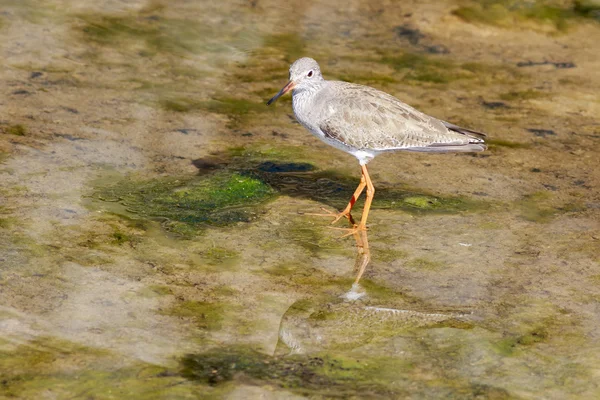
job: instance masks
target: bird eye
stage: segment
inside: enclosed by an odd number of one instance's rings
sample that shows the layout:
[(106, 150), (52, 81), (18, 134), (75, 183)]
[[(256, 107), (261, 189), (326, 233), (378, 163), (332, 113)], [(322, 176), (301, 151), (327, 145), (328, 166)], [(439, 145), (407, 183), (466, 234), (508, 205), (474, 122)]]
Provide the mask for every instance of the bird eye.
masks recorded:
[(307, 75), (309, 78), (313, 76), (313, 72), (314, 71), (310, 70)]

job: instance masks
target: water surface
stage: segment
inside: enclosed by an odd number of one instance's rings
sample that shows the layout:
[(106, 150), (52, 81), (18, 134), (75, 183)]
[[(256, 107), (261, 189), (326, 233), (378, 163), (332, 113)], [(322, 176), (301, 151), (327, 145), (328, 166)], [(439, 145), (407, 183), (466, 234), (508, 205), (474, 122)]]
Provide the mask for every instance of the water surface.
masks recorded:
[[(600, 202), (597, 146), (600, 140), (600, 60), (598, 10), (591, 2), (444, 1), (440, 2), (316, 2), (78, 1), (0, 1), (0, 177), (0, 365), (2, 398), (172, 399), (177, 398), (385, 398), (530, 399), (599, 398)], [(357, 249), (351, 236), (342, 240), (326, 218), (305, 215), (342, 208), (358, 183), (360, 170), (355, 158), (321, 144), (294, 121), (289, 95), (270, 108), (263, 104), (286, 83), (288, 65), (301, 55), (318, 59), (325, 77), (375, 86), (436, 117), (489, 133), (489, 151), (474, 155), (386, 154), (368, 164), (378, 193), (368, 222), (372, 260), (359, 285), (353, 287)]]

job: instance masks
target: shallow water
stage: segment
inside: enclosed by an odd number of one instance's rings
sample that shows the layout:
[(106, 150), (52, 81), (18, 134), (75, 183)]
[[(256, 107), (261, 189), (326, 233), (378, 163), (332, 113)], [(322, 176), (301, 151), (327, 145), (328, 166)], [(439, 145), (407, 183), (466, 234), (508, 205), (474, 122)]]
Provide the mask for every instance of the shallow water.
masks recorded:
[[(158, 398), (325, 398), (590, 399), (600, 397), (600, 191), (597, 147), (600, 140), (600, 22), (594, 2), (469, 2), (246, 2), (50, 1), (0, 1), (0, 176), (0, 398)], [(289, 95), (270, 108), (263, 104), (286, 83), (288, 65), (301, 55), (318, 59), (325, 76), (375, 86), (434, 116), (489, 133), (489, 151), (474, 155), (386, 154), (368, 164), (377, 190), (369, 222), (370, 263), (358, 286), (353, 284), (359, 259), (354, 240), (329, 227), (329, 219), (306, 214), (342, 208), (359, 182), (357, 160), (316, 140), (293, 120)]]

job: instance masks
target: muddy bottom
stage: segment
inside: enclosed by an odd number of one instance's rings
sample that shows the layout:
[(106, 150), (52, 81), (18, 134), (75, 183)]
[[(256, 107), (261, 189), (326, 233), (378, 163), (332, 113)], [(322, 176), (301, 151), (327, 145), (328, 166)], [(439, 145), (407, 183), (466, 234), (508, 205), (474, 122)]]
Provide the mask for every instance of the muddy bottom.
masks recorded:
[[(425, 4), (421, 2), (226, 2), (215, 5), (188, 1), (0, 1), (0, 182), (0, 398), (187, 399), (413, 398), (418, 399), (591, 399), (599, 397), (600, 327), (600, 175), (596, 148), (600, 145), (600, 47), (600, 9), (594, 1), (521, 2), (452, 0)], [(360, 170), (355, 158), (319, 142), (294, 120), (289, 95), (270, 108), (264, 104), (287, 82), (289, 64), (303, 55), (319, 61), (324, 77), (374, 86), (437, 118), (488, 133), (489, 150), (476, 154), (435, 155), (400, 153), (380, 155), (368, 165), (377, 192), (367, 227), (371, 259), (358, 285), (355, 280), (362, 259), (354, 237), (341, 238), (349, 223), (326, 215), (343, 209), (359, 182)], [(355, 205), (354, 218), (360, 218), (363, 199)]]

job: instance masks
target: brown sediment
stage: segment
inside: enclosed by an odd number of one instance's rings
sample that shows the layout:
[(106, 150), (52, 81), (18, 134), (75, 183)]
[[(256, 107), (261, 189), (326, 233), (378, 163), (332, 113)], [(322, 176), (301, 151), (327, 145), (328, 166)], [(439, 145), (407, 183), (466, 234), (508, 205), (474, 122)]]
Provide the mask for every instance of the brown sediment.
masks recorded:
[[(551, 2), (513, 9), (501, 0), (481, 4), (468, 1), (420, 2), (290, 3), (289, 8), (260, 3), (52, 1), (6, 3), (0, 16), (0, 55), (6, 68), (0, 70), (0, 305), (0, 370), (5, 371), (0, 397), (41, 398), (50, 392), (57, 397), (240, 397), (289, 398), (325, 394), (361, 397), (482, 398), (597, 397), (598, 318), (600, 174), (597, 167), (600, 52), (593, 52), (600, 29), (595, 10), (585, 2)], [(342, 210), (359, 181), (355, 159), (321, 143), (293, 121), (289, 97), (282, 97), (274, 108), (263, 103), (287, 81), (289, 63), (301, 55), (319, 60), (328, 77), (375, 86), (436, 117), (489, 133), (489, 151), (476, 155), (384, 154), (368, 165), (377, 193), (368, 220), (371, 261), (354, 293), (356, 247), (352, 239), (344, 240), (321, 219), (301, 214), (322, 208)], [(399, 26), (421, 36), (417, 45), (399, 34)]]

